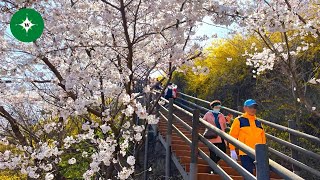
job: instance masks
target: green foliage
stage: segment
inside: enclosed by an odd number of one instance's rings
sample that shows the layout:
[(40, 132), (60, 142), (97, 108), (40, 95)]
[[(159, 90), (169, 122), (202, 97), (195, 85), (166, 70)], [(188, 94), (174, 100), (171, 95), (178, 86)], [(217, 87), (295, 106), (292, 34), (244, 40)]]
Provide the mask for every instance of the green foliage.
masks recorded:
[[(196, 66), (205, 67), (209, 68), (209, 74), (195, 74), (190, 67), (181, 67), (184, 72), (175, 73), (173, 80), (185, 92), (207, 100), (218, 99), (222, 99), (224, 104), (230, 107), (236, 107), (240, 105), (240, 100), (246, 98), (245, 93), (250, 90), (255, 82), (252, 77), (251, 70), (246, 64), (246, 59), (243, 55), (246, 51), (250, 52), (251, 44), (254, 42), (258, 43), (253, 37), (245, 38), (239, 35), (231, 39), (222, 40), (218, 40), (212, 43), (210, 47), (206, 49), (206, 56), (203, 58), (198, 58), (195, 63)], [(236, 94), (239, 96), (234, 96)]]
[[(66, 155), (63, 156), (62, 159), (61, 163), (59, 165), (60, 172), (62, 173), (65, 178), (72, 179), (82, 179), (83, 175), (86, 171), (88, 169), (90, 162), (90, 160), (91, 159), (82, 157), (82, 153), (80, 149), (80, 151), (75, 153), (70, 153)], [(72, 158), (75, 158), (77, 162), (76, 163), (72, 165), (68, 164), (68, 160)]]

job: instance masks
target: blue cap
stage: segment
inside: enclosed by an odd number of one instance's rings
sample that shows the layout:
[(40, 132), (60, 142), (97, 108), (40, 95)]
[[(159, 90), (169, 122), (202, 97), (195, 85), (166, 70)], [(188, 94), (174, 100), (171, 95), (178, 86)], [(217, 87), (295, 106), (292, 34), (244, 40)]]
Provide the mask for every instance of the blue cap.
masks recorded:
[(252, 99), (249, 99), (245, 101), (244, 105), (245, 107), (249, 107), (255, 105), (257, 105), (256, 101)]

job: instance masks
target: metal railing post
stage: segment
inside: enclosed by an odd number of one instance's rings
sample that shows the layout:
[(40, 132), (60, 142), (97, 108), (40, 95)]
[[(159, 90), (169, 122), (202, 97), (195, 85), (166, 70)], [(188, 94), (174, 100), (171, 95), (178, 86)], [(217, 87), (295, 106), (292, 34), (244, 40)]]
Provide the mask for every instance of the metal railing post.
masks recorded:
[(144, 178), (142, 179), (147, 180), (148, 178), (148, 169), (147, 171), (148, 167), (148, 150), (149, 140), (148, 136), (149, 130), (149, 125), (146, 126), (145, 135), (145, 147), (144, 151), (145, 149), (144, 160)]
[[(148, 150), (149, 146), (148, 148), (149, 142), (149, 125), (150, 127), (149, 123), (146, 127), (145, 132), (145, 143), (144, 141), (145, 145), (144, 150), (145, 151), (144, 158), (144, 180), (147, 180), (148, 178), (148, 170), (147, 172), (148, 164)], [(151, 100), (152, 96), (152, 93), (146, 93), (146, 98), (145, 96), (147, 110), (150, 106), (150, 105), (152, 98)]]
[(189, 174), (190, 180), (197, 180), (197, 175), (198, 169), (197, 165), (198, 157), (198, 143), (199, 139), (198, 132), (199, 120), (200, 112), (197, 108), (196, 110), (193, 110), (192, 131), (192, 135), (191, 152), (191, 157), (190, 168), (190, 172)]
[[(158, 102), (156, 105), (155, 111), (157, 111), (155, 113), (157, 118), (161, 117), (160, 116), (160, 112), (159, 114), (160, 110), (160, 106)], [(158, 124), (154, 125), (153, 124), (154, 130), (154, 136), (157, 137), (158, 133)], [(156, 93), (156, 94), (155, 98), (152, 98), (153, 100), (157, 98), (160, 93)]]
[[(160, 116), (159, 112), (160, 110), (160, 106), (158, 102), (156, 105), (156, 117), (159, 117)], [(160, 94), (161, 93), (156, 93), (156, 97), (158, 97)]]
[[(293, 144), (297, 145), (297, 137), (294, 135), (290, 133), (289, 134), (289, 142)], [(293, 120), (289, 120), (288, 123), (288, 127), (292, 129), (297, 129), (296, 124), (297, 123)], [(291, 148), (291, 157), (296, 160), (298, 160), (298, 152), (295, 150)], [(298, 175), (300, 174), (300, 168), (292, 164), (292, 168), (294, 173)]]
[(268, 154), (268, 146), (265, 144), (257, 144), (255, 147), (255, 155), (256, 161), (255, 159), (256, 167), (256, 176), (258, 180), (266, 180), (270, 179), (269, 161)]
[(146, 94), (145, 102), (146, 101), (145, 103), (147, 108), (151, 107), (150, 106), (150, 104), (152, 100), (152, 93), (149, 92), (147, 93)]
[(166, 162), (165, 177), (166, 175), (165, 180), (169, 180), (171, 167), (170, 168), (171, 162), (171, 147), (172, 135), (172, 131), (173, 113), (173, 98), (170, 98), (169, 101), (169, 107), (168, 122), (167, 127), (166, 144)]

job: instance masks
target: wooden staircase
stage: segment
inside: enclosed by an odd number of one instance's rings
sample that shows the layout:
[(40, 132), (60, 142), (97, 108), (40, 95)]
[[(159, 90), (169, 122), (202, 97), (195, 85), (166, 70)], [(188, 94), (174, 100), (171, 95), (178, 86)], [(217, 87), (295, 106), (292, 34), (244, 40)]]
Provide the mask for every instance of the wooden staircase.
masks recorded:
[[(174, 129), (172, 131), (172, 153), (176, 156), (180, 163), (184, 168), (187, 173), (190, 171), (190, 165), (191, 149), (189, 145), (176, 133)], [(198, 180), (213, 180), (213, 179), (217, 180), (222, 179), (220, 175), (214, 174), (209, 174), (210, 168), (207, 162), (200, 157), (198, 157)], [(232, 168), (224, 161), (220, 159), (219, 166), (235, 180), (243, 180), (244, 178), (236, 171)], [(158, 126), (159, 134), (165, 141), (167, 132), (167, 121), (161, 117)], [(192, 126), (192, 118), (179, 111), (175, 110), (174, 113), (183, 120), (191, 126)], [(173, 121), (173, 124), (187, 137), (191, 140), (191, 133), (184, 128), (179, 122)], [(199, 141), (198, 147), (205, 152), (208, 156), (210, 155), (209, 148), (203, 143)], [(270, 172), (270, 177), (272, 180), (279, 179), (283, 179), (275, 173)], [(199, 127), (199, 133), (204, 132), (204, 127)], [(231, 154), (229, 148), (227, 148), (227, 154)], [(240, 161), (237, 162), (240, 163)]]

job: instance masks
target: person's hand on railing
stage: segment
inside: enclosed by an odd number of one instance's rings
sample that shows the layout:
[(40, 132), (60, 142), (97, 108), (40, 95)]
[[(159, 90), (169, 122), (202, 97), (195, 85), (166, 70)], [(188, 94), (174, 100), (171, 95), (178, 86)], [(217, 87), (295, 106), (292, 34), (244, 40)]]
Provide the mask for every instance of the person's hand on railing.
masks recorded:
[(235, 150), (232, 150), (230, 151), (231, 155), (230, 155), (232, 159), (237, 160), (238, 158), (237, 154)]

